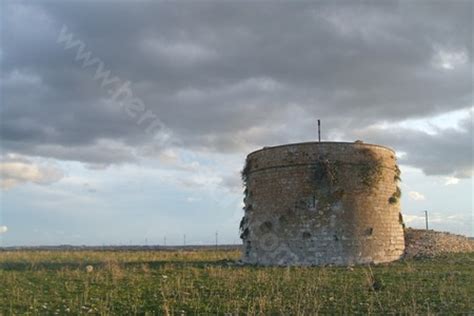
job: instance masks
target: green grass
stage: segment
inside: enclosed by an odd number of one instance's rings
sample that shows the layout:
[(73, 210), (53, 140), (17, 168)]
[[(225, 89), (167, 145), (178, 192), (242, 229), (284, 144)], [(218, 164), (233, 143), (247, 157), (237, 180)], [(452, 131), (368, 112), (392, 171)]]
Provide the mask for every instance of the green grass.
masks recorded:
[[(271, 268), (240, 266), (233, 264), (240, 254), (235, 251), (130, 252), (84, 251), (69, 252), (27, 251), (13, 252), (0, 252), (0, 314), (98, 314), (102, 315), (133, 314), (149, 315), (156, 314), (290, 314), (294, 315), (333, 314), (449, 314), (474, 313), (474, 254), (448, 255), (431, 259), (406, 260), (390, 264), (373, 266), (341, 267)], [(95, 269), (89, 273), (85, 270), (87, 265), (92, 265)]]

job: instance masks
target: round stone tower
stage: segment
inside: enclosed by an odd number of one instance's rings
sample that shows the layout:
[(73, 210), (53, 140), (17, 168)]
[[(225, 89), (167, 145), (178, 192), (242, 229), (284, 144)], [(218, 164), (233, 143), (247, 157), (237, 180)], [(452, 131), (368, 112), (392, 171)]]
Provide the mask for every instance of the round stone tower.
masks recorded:
[(264, 148), (248, 155), (242, 175), (245, 186), (245, 214), (241, 222), (240, 228), (243, 241), (243, 262), (262, 265), (321, 265), (330, 264), (341, 265), (388, 262), (399, 259), (404, 251), (404, 230), (399, 201), (401, 193), (397, 185), (400, 179), (394, 151), (386, 147), (358, 142), (353, 143), (331, 142), (317, 142), (293, 144)]

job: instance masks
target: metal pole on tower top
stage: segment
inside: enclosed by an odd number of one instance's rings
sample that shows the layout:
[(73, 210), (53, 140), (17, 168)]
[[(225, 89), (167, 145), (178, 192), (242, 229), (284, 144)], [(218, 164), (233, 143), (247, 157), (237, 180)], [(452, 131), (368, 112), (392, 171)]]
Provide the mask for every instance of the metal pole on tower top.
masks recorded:
[(318, 141), (321, 142), (321, 122), (318, 118)]

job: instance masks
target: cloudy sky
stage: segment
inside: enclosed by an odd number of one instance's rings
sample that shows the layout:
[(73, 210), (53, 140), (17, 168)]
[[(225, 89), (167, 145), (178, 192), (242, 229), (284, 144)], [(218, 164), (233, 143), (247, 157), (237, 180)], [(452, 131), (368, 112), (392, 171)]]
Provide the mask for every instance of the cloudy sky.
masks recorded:
[(473, 40), (473, 3), (469, 1), (366, 1), (362, 2), (210, 1), (153, 2), (149, 1), (7, 1), (2, 1), (0, 60), (1, 70), (0, 245), (79, 244), (160, 244), (181, 244), (185, 233), (188, 243), (213, 243), (216, 230), (222, 243), (238, 242), (238, 224), (243, 214), (239, 172), (247, 153), (264, 146), (316, 140), (316, 119), (323, 121), (323, 140), (362, 141), (392, 146), (397, 152), (402, 171), (402, 208), (408, 226), (423, 227), (423, 210), (429, 210), (432, 228), (473, 236)]

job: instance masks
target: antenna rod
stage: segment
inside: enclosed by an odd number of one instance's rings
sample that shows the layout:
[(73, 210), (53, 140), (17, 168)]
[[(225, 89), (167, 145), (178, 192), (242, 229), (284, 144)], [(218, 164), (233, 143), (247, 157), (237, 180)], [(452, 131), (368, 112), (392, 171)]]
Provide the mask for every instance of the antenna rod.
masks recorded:
[(321, 141), (321, 123), (319, 118), (318, 120), (318, 139), (320, 143)]

